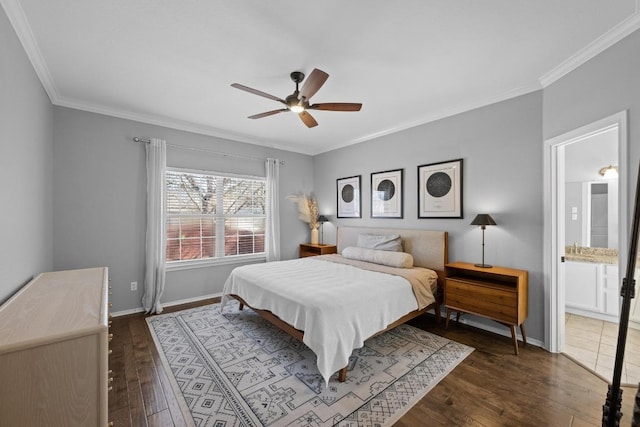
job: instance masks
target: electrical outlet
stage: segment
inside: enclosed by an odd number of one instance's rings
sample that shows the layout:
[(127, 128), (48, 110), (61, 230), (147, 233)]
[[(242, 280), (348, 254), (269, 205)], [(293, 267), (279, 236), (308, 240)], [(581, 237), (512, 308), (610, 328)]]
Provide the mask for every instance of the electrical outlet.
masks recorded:
[(135, 281), (133, 282), (131, 282), (131, 291), (136, 291), (137, 289), (137, 282)]

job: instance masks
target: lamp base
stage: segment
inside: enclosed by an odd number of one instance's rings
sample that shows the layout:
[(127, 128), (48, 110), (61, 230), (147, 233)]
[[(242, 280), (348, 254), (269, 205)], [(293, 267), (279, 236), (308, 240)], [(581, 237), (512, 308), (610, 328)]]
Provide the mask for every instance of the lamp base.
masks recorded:
[(494, 267), (492, 265), (484, 264), (473, 264), (477, 267), (484, 268), (490, 268)]

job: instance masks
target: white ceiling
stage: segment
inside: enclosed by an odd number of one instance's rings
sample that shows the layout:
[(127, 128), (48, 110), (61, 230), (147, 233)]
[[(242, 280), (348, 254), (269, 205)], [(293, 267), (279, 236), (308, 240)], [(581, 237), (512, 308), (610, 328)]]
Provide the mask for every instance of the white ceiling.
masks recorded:
[[(191, 0), (0, 0), (19, 36), (45, 88), (54, 104), (309, 154), (315, 154), (387, 134), (501, 100), (540, 89), (640, 27), (638, 0), (461, 0), (451, 1), (419, 0), (329, 0), (312, 2), (280, 0)], [(312, 102), (363, 102), (361, 112), (313, 111), (319, 126), (309, 129), (291, 112), (250, 121), (247, 116), (281, 107), (280, 103), (229, 87), (235, 82), (284, 98), (295, 90), (288, 74), (297, 69), (307, 74), (317, 67), (331, 75)]]

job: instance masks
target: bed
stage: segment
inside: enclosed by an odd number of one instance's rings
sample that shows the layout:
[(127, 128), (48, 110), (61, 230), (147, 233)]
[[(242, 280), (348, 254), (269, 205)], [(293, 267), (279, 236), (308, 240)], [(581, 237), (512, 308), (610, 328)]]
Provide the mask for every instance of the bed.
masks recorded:
[[(316, 354), (318, 369), (326, 383), (336, 371), (340, 382), (346, 380), (348, 359), (354, 349), (362, 347), (366, 339), (404, 323), (434, 308), (439, 323), (441, 297), (448, 251), (447, 232), (426, 230), (360, 227), (339, 227), (337, 231), (337, 254), (242, 266), (234, 269), (225, 283), (222, 299), (222, 307), (232, 298), (240, 302), (239, 310), (247, 306), (281, 329), (303, 342)], [(389, 236), (399, 235), (403, 251), (394, 253), (359, 247), (365, 237)], [(408, 268), (408, 259), (412, 259), (413, 267)], [(387, 266), (387, 259), (395, 260)]]

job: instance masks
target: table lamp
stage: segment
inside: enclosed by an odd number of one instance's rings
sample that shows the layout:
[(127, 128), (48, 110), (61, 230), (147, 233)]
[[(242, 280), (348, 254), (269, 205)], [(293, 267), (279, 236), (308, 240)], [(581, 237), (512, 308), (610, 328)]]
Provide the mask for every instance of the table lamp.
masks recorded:
[(482, 231), (482, 264), (475, 264), (476, 267), (487, 268), (491, 268), (492, 265), (485, 264), (484, 259), (484, 245), (485, 247), (484, 239), (484, 235), (485, 229), (487, 225), (496, 225), (496, 224), (492, 217), (488, 214), (478, 214), (471, 223), (471, 225), (477, 225), (481, 227)]
[(323, 225), (325, 222), (329, 222), (328, 218), (324, 215), (319, 215), (317, 220), (320, 224), (321, 232), (321, 238), (320, 243), (322, 246), (323, 242)]

